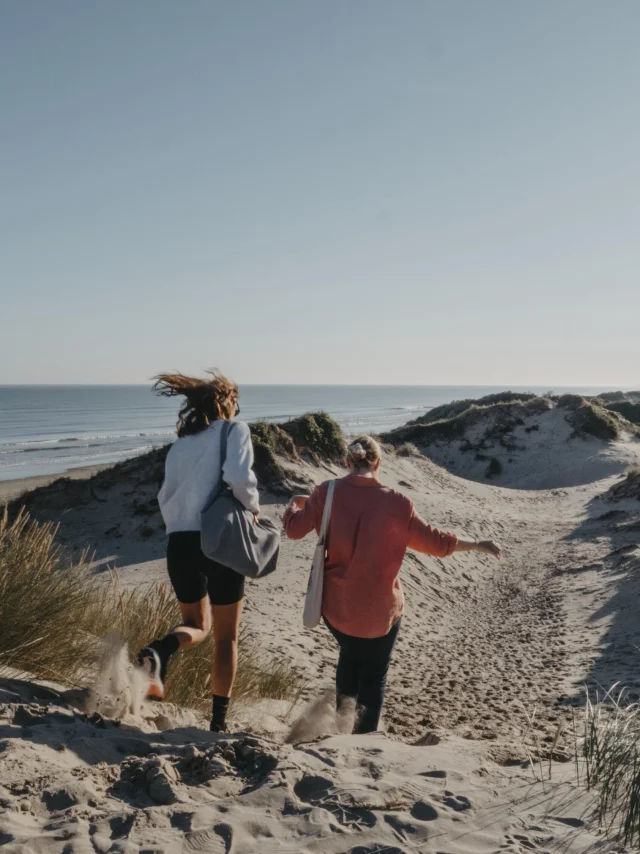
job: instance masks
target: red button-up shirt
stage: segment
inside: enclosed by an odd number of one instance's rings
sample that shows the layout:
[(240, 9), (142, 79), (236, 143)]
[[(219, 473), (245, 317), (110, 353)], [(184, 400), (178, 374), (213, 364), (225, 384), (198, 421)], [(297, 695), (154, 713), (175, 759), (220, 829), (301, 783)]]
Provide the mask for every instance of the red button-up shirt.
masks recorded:
[[(374, 478), (351, 474), (337, 481), (334, 494), (328, 537), (323, 590), (323, 614), (332, 626), (345, 634), (362, 638), (372, 638), (386, 635), (404, 611), (404, 595), (398, 574), (407, 548), (444, 558), (454, 551), (457, 541), (454, 535), (442, 532), (425, 523), (416, 512), (410, 499), (386, 486)], [(314, 529), (319, 534), (328, 487), (327, 481), (315, 489), (303, 507), (290, 515), (285, 526), (287, 537), (300, 540)]]

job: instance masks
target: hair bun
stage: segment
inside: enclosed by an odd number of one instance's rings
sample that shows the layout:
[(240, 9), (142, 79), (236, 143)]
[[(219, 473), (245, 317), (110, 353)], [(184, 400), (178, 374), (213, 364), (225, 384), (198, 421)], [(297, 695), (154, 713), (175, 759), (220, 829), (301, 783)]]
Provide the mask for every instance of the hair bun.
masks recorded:
[(349, 453), (352, 458), (361, 460), (366, 459), (367, 452), (361, 443), (357, 442), (349, 446)]

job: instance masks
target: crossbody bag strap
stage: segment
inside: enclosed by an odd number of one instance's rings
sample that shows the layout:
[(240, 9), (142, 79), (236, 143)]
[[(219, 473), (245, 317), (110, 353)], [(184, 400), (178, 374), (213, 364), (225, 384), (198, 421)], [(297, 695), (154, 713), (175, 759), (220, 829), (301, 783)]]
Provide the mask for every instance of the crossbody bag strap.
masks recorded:
[(321, 525), (319, 540), (324, 545), (326, 542), (326, 538), (329, 525), (336, 481), (334, 480), (329, 482)]
[(223, 473), (224, 466), (227, 456), (227, 452), (228, 438), (232, 425), (231, 421), (225, 419), (223, 420), (220, 438), (220, 473), (221, 483), (225, 484)]

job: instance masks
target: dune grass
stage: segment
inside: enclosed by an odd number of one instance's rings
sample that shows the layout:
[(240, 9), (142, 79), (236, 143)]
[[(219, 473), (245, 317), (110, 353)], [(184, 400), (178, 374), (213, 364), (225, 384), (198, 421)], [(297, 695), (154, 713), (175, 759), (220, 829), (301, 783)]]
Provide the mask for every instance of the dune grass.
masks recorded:
[(584, 715), (584, 731), (583, 750), (587, 787), (596, 791), (598, 800), (598, 821), (607, 833), (620, 839), (625, 846), (636, 847), (640, 844), (640, 703), (630, 702), (626, 689), (614, 685), (602, 698), (596, 693), (593, 699), (587, 692)]
[(567, 421), (573, 426), (575, 435), (585, 437), (593, 436), (608, 442), (620, 438), (625, 428), (634, 431), (632, 425), (622, 416), (618, 413), (605, 408), (594, 401), (572, 394), (567, 394), (557, 398), (557, 406), (566, 410)]
[(640, 500), (640, 469), (636, 468), (631, 468), (626, 474), (624, 478), (611, 486), (607, 492), (607, 497), (611, 500), (633, 499)]
[[(122, 591), (114, 573), (110, 584), (94, 581), (87, 568), (85, 555), (76, 564), (70, 561), (55, 541), (56, 528), (50, 524), (41, 525), (31, 520), (24, 510), (11, 522), (6, 509), (0, 519), (0, 668), (74, 685), (88, 684), (92, 678), (102, 638), (115, 633), (126, 643), (132, 660), (139, 649), (154, 638), (160, 637), (179, 622), (179, 611), (172, 593), (164, 584)], [(253, 639), (245, 633), (240, 642), (240, 660), (234, 700), (249, 700), (263, 698), (294, 700), (298, 694), (300, 680), (297, 672), (287, 662), (261, 653)], [(204, 643), (175, 657), (167, 677), (167, 699), (177, 704), (205, 708), (210, 704), (210, 674), (213, 657), (213, 643), (210, 637)]]
[(405, 442), (396, 447), (391, 446), (397, 456), (404, 457), (409, 457), (422, 456), (419, 450), (414, 444), (409, 442)]
[[(532, 395), (526, 399), (513, 401), (509, 399), (485, 404), (486, 398), (473, 402), (463, 401), (458, 406), (466, 405), (462, 411), (457, 411), (457, 405), (453, 404), (448, 407), (440, 407), (421, 418), (383, 434), (382, 441), (396, 446), (407, 442), (416, 444), (419, 448), (428, 447), (431, 443), (458, 441), (463, 442), (461, 450), (483, 450), (498, 444), (510, 451), (517, 447), (512, 433), (516, 428), (525, 425), (527, 418), (543, 414), (554, 406), (550, 399)], [(481, 434), (473, 444), (469, 442), (468, 433), (473, 430)], [(446, 411), (452, 412), (436, 420), (432, 420), (435, 413)]]
[(505, 391), (499, 393), (491, 394), (475, 399), (466, 399), (454, 401), (433, 408), (424, 415), (408, 423), (432, 423), (445, 420), (449, 420), (458, 416), (473, 408), (484, 408), (500, 404), (522, 403), (539, 397), (534, 393), (529, 393)]
[(636, 425), (640, 425), (640, 403), (636, 403), (629, 401), (620, 401), (606, 404), (606, 409), (620, 414), (630, 422)]
[(318, 465), (327, 462), (342, 463), (344, 459), (345, 445), (341, 429), (337, 423), (324, 412), (310, 413), (280, 424), (265, 422), (257, 422), (250, 424), (255, 460), (254, 468), (260, 484), (275, 492), (291, 492), (288, 477), (282, 462), (298, 462), (304, 458)]

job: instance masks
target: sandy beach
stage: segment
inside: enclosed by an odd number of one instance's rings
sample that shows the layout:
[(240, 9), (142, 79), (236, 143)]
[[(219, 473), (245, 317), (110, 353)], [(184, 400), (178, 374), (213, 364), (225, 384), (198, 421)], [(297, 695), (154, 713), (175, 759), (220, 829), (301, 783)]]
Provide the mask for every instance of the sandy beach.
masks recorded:
[[(233, 708), (233, 736), (215, 737), (198, 726), (198, 718), (167, 706), (159, 718), (156, 707), (116, 722), (88, 717), (61, 688), (20, 678), (2, 680), (1, 836), (10, 851), (222, 851), (240, 854), (254, 850), (354, 854), (381, 852), (575, 852), (620, 850), (602, 837), (595, 821), (593, 796), (577, 784), (574, 762), (576, 717), (582, 713), (584, 685), (622, 683), (640, 697), (640, 672), (635, 665), (640, 629), (634, 617), (640, 586), (640, 504), (636, 498), (612, 495), (632, 460), (640, 464), (640, 444), (632, 434), (610, 441), (553, 433), (552, 424), (525, 433), (529, 422), (517, 426), (519, 450), (507, 476), (529, 488), (507, 488), (472, 471), (462, 478), (420, 453), (385, 451), (380, 479), (411, 497), (423, 518), (458, 535), (492, 537), (504, 545), (503, 563), (469, 553), (442, 560), (408, 552), (401, 573), (408, 606), (390, 675), (383, 733), (363, 738), (342, 734), (325, 693), (331, 690), (337, 649), (326, 629), (303, 630), (301, 608), (314, 541), (283, 542), (280, 569), (271, 577), (248, 585), (245, 625), (264, 650), (293, 664), (302, 676), (297, 707), (271, 701)], [(94, 555), (93, 572), (106, 579), (114, 567), (124, 588), (165, 581), (164, 539), (149, 462), (132, 460), (125, 483), (109, 470), (90, 480), (62, 480), (27, 496), (26, 505), (36, 519), (60, 523), (60, 541), (73, 552), (89, 547)], [(343, 472), (335, 464), (285, 461), (287, 477), (307, 487)], [(280, 520), (287, 496), (262, 488), (264, 512)], [(303, 715), (303, 744), (284, 744), (293, 719)], [(452, 470), (465, 458), (452, 444), (438, 452)]]
[(7, 503), (30, 491), (49, 485), (64, 478), (72, 480), (87, 479), (108, 467), (108, 465), (97, 465), (72, 468), (61, 474), (36, 476), (16, 479), (0, 481), (0, 504)]

